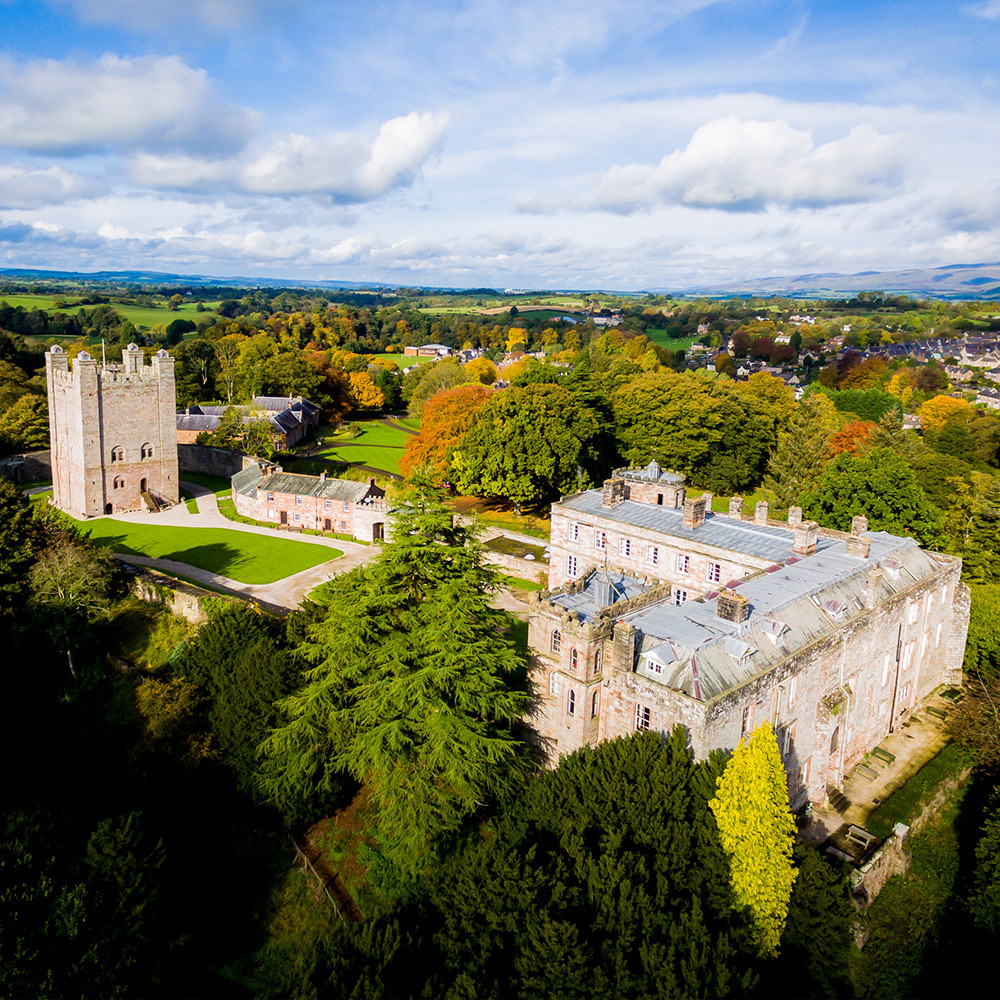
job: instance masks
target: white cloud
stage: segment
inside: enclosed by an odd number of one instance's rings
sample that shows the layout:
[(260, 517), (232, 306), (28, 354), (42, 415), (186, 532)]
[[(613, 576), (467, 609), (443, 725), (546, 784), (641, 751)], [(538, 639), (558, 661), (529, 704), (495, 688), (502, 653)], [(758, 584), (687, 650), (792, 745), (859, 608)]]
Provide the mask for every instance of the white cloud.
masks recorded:
[(0, 209), (22, 209), (53, 205), (59, 205), (78, 198), (90, 196), (101, 190), (102, 185), (92, 178), (73, 173), (60, 167), (52, 166), (46, 168), (26, 167), (15, 165), (0, 165)]
[(112, 148), (170, 149), (234, 151), (244, 146), (247, 134), (256, 124), (257, 116), (245, 109), (222, 105), (215, 96), (213, 83), (203, 69), (193, 69), (176, 56), (124, 58), (110, 53), (92, 62), (33, 60), (17, 63), (9, 59), (0, 60), (0, 145), (25, 150), (53, 153), (75, 153)]
[(321, 139), (292, 134), (281, 138), (242, 171), (241, 186), (245, 191), (278, 195), (301, 194), (325, 194), (346, 202), (370, 200), (393, 188), (410, 184), (425, 160), (442, 142), (449, 118), (447, 113), (413, 113), (385, 121), (371, 145), (358, 135), (340, 132)]
[(601, 179), (594, 196), (594, 206), (611, 211), (624, 213), (661, 204), (677, 203), (692, 207), (742, 211), (759, 210), (770, 204), (792, 207), (818, 207), (871, 200), (888, 191), (902, 173), (904, 145), (901, 135), (883, 135), (867, 124), (855, 126), (844, 138), (816, 146), (810, 131), (795, 128), (784, 121), (759, 121), (727, 117), (708, 122), (696, 130), (687, 146), (664, 157), (657, 166), (638, 164), (611, 167)]
[(146, 187), (185, 190), (211, 189), (235, 180), (239, 172), (239, 164), (235, 159), (218, 160), (179, 154), (160, 154), (141, 152), (131, 158), (128, 164), (128, 176), (135, 184)]
[(968, 5), (962, 8), (964, 12), (976, 16), (992, 20), (1000, 20), (1000, 0), (984, 0), (984, 2)]

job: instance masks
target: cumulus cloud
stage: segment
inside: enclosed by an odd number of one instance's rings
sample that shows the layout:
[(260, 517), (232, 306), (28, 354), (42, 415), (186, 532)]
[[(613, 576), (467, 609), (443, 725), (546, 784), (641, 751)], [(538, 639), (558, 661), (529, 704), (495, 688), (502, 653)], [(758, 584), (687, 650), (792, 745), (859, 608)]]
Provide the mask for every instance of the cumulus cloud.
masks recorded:
[(241, 185), (248, 192), (282, 195), (311, 193), (329, 195), (336, 200), (347, 202), (364, 201), (377, 197), (390, 189), (411, 183), (425, 160), (441, 144), (448, 122), (447, 113), (412, 113), (383, 122), (376, 139), (369, 144), (361, 136), (342, 132), (321, 138), (291, 134), (281, 138), (242, 170)]
[(224, 105), (217, 100), (211, 79), (203, 69), (193, 69), (176, 56), (124, 58), (107, 53), (94, 62), (31, 60), (19, 63), (6, 59), (0, 61), (0, 146), (46, 153), (77, 153), (114, 148), (181, 149), (191, 152), (208, 148), (232, 152), (242, 148), (258, 117), (246, 109)]
[(24, 167), (15, 165), (0, 165), (0, 209), (28, 209), (51, 205), (59, 205), (83, 197), (92, 196), (103, 187), (94, 179), (70, 172), (60, 167), (52, 166), (45, 168)]
[(854, 127), (845, 137), (817, 146), (808, 130), (797, 129), (784, 121), (755, 121), (728, 117), (711, 121), (697, 129), (686, 147), (664, 157), (658, 165), (615, 165), (601, 178), (592, 200), (595, 207), (622, 214), (661, 204), (678, 204), (701, 209), (711, 208), (732, 211), (757, 211), (770, 204), (791, 207), (816, 207), (869, 201), (887, 192), (901, 177), (905, 144), (902, 135), (884, 135), (865, 123)]

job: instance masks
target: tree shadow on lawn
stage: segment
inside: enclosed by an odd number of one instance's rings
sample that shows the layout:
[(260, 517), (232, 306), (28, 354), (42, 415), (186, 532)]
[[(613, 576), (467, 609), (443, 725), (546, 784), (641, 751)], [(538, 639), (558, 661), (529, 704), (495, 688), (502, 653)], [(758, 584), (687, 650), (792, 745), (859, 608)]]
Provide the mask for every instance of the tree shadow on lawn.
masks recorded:
[(245, 553), (233, 546), (223, 542), (212, 543), (164, 552), (157, 549), (150, 551), (139, 550), (127, 542), (128, 535), (111, 535), (95, 540), (117, 553), (175, 561), (245, 583), (254, 581), (239, 580), (234, 574), (242, 564), (244, 565), (249, 561)]

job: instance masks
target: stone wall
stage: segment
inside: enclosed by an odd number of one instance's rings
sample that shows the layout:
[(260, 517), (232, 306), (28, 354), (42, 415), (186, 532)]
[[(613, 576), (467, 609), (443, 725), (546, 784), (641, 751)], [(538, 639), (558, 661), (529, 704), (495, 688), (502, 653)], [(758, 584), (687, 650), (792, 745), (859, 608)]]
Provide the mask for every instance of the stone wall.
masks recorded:
[(542, 560), (527, 560), (522, 557), (495, 551), (485, 548), (484, 553), (484, 561), (490, 565), (498, 568), (518, 578), (538, 582), (539, 573), (547, 577), (549, 563)]
[(51, 452), (46, 450), (7, 456), (0, 459), (0, 476), (8, 479), (17, 484), (51, 480)]
[(190, 472), (216, 476), (227, 479), (239, 472), (243, 466), (244, 454), (230, 449), (192, 444), (177, 444), (177, 451), (180, 473)]
[(175, 579), (151, 569), (143, 569), (129, 577), (129, 586), (132, 593), (141, 600), (163, 605), (172, 612), (195, 624), (203, 622), (208, 618), (203, 604), (206, 599), (237, 602), (237, 598), (218, 594)]

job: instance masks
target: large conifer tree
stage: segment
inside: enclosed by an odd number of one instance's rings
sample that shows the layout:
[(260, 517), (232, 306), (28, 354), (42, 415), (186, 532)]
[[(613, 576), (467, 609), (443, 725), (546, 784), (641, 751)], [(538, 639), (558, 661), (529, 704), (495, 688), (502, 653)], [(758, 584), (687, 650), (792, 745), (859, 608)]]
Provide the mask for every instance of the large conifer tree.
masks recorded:
[(325, 596), (326, 616), (309, 630), (303, 653), (316, 665), (306, 673), (306, 686), (280, 705), (287, 721), (264, 741), (264, 784), (273, 801), (287, 808), (295, 799), (311, 797), (315, 783), (339, 768), (367, 786), (377, 807), (377, 830), (386, 855), (404, 871), (418, 869), (427, 850), (461, 827), (463, 821), (519, 784), (529, 767), (527, 750), (517, 733), (528, 697), (512, 683), (525, 665), (510, 636), (513, 617), (490, 606), (499, 576), (482, 562), (482, 550), (473, 530), (455, 523), (452, 514), (425, 482), (400, 495), (390, 541), (374, 561), (336, 578)]

